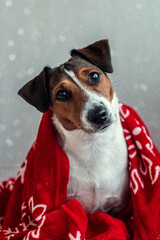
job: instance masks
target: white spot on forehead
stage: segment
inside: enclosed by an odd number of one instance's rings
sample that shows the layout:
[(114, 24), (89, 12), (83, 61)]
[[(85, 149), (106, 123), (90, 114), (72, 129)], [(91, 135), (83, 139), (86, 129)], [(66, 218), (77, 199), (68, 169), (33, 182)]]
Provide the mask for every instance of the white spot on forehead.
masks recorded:
[(73, 71), (69, 71), (65, 69), (65, 71), (70, 78), (84, 91), (86, 92), (86, 90), (84, 86), (83, 86), (75, 75)]
[(88, 97), (88, 102), (86, 104), (90, 106), (91, 105), (95, 105), (93, 104), (97, 105), (101, 102), (105, 103), (103, 104), (106, 105), (107, 105), (109, 109), (111, 106), (111, 105), (108, 99), (107, 99), (102, 95), (101, 95), (94, 91), (89, 90), (82, 85), (77, 77), (76, 77), (74, 72), (72, 71), (67, 71), (65, 68), (65, 71), (69, 77), (73, 79), (72, 80), (80, 87), (80, 89), (84, 91)]
[(89, 90), (82, 85), (77, 77), (76, 77), (74, 72), (72, 71), (67, 71), (65, 68), (65, 72), (66, 72), (68, 76), (70, 76), (75, 83), (80, 87), (80, 89), (84, 91), (88, 97), (88, 100), (85, 105), (87, 110), (92, 108), (95, 105), (100, 105), (98, 104), (103, 103), (106, 107), (112, 111), (111, 108), (112, 110), (112, 104), (108, 101), (110, 100), (106, 99), (103, 95), (101, 95), (94, 91)]

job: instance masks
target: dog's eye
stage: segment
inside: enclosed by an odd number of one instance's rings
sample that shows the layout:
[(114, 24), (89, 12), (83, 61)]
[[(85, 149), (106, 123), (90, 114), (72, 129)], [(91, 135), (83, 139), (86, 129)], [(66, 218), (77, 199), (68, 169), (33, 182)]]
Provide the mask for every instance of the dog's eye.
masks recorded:
[(89, 75), (89, 83), (92, 85), (94, 85), (98, 83), (100, 79), (100, 74), (96, 72), (91, 72)]
[(59, 90), (58, 92), (57, 90), (56, 96), (56, 100), (65, 102), (66, 101), (67, 101), (71, 98), (72, 94), (72, 93), (66, 90)]

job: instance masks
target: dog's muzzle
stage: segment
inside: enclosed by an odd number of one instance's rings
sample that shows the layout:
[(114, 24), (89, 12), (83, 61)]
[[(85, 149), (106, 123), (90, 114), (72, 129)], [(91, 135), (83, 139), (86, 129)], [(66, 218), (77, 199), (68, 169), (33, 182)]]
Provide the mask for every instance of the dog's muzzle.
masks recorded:
[(106, 121), (108, 117), (108, 114), (106, 108), (103, 106), (96, 106), (96, 107), (88, 112), (88, 114), (87, 118), (92, 124), (99, 125), (103, 125)]
[(91, 124), (97, 131), (100, 130), (100, 131), (106, 129), (112, 122), (111, 116), (108, 112), (105, 106), (101, 105), (97, 106), (96, 106), (92, 109), (88, 111), (87, 119)]

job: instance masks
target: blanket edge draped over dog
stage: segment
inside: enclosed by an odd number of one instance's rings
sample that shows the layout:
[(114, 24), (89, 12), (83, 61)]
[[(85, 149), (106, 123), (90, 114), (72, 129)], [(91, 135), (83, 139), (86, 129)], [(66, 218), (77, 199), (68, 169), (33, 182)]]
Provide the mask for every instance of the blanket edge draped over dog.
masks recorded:
[(98, 240), (102, 239), (111, 240), (123, 240), (127, 239), (142, 240), (151, 240), (160, 239), (160, 154), (154, 145), (147, 129), (141, 119), (133, 109), (120, 103), (120, 116), (128, 149), (129, 163), (131, 198), (130, 202), (119, 214), (116, 218), (102, 212), (86, 215), (83, 208), (75, 198), (67, 202), (67, 186), (69, 178), (69, 162), (67, 156), (61, 148), (58, 142), (57, 135), (52, 122), (52, 111), (50, 110), (43, 115), (40, 125), (36, 141), (31, 148), (18, 174), (16, 180), (12, 178), (0, 184), (0, 239), (23, 239), (29, 240), (33, 239), (78, 240), (90, 239)]

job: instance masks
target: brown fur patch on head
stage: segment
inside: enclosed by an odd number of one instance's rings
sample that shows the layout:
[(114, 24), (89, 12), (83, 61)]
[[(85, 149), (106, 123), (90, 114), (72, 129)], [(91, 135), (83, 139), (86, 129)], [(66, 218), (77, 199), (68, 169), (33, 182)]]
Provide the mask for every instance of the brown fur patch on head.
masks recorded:
[[(93, 91), (100, 95), (105, 97), (106, 98), (111, 102), (113, 98), (113, 92), (112, 85), (110, 81), (110, 80), (106, 74), (99, 69), (94, 66), (93, 66), (89, 68), (82, 68), (77, 71), (77, 77), (80, 81), (83, 84), (91, 91)], [(94, 85), (90, 85), (88, 78), (89, 78), (89, 74), (93, 72), (97, 72), (100, 76), (100, 79), (98, 83)]]
[[(61, 123), (64, 128), (68, 130), (73, 130), (81, 127), (80, 115), (83, 105), (85, 101), (85, 96), (83, 96), (83, 91), (67, 77), (63, 70), (62, 66), (58, 67), (60, 68), (55, 69), (52, 76), (50, 80), (50, 96), (52, 104), (52, 108), (56, 116)], [(71, 99), (65, 102), (60, 101), (56, 100), (56, 95), (58, 91), (63, 89), (69, 91), (72, 95)]]

